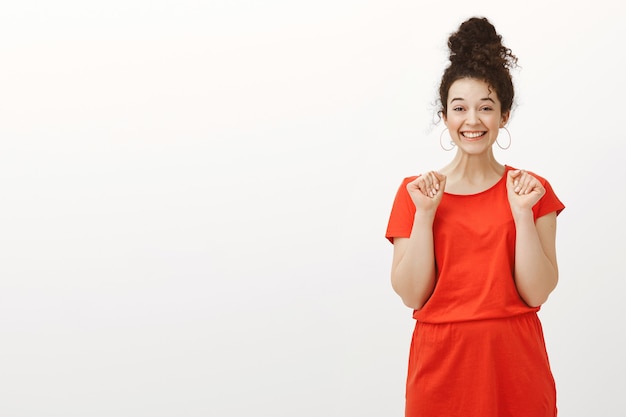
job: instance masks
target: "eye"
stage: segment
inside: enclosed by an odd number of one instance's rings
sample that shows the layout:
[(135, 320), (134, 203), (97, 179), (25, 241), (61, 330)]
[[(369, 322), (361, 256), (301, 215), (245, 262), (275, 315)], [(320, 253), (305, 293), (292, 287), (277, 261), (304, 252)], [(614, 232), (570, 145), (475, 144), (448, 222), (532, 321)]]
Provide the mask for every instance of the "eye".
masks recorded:
[(463, 111), (463, 108), (460, 106), (456, 106), (458, 107), (454, 107), (453, 110), (454, 111)]
[(479, 109), (482, 111), (492, 111), (493, 109), (492, 107), (488, 106), (484, 106)]

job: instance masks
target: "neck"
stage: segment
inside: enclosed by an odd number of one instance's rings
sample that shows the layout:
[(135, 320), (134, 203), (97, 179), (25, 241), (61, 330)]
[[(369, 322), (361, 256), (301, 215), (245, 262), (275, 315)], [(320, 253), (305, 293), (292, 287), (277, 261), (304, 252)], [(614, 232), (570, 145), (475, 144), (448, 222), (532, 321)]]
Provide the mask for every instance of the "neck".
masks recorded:
[(451, 162), (440, 171), (451, 178), (463, 178), (472, 182), (475, 180), (479, 181), (491, 177), (504, 175), (504, 166), (496, 160), (492, 152), (482, 155), (469, 155), (459, 151)]

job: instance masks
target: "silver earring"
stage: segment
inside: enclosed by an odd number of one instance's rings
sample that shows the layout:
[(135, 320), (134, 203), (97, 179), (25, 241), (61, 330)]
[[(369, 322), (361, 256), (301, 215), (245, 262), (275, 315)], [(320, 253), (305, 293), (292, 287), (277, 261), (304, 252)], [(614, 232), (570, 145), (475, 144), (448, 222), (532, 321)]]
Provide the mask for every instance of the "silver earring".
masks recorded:
[(450, 144), (451, 146), (450, 148), (446, 148), (443, 143), (443, 135), (447, 130), (448, 132), (448, 127), (441, 132), (440, 137), (439, 139), (441, 148), (445, 150), (446, 151), (451, 151), (457, 145), (453, 142), (455, 141), (450, 140)]
[(512, 142), (511, 135), (507, 128), (505, 127), (500, 128), (503, 129), (506, 131), (506, 132), (509, 138), (508, 145), (505, 147), (500, 144), (496, 137), (496, 143), (502, 150), (506, 150), (510, 147)]

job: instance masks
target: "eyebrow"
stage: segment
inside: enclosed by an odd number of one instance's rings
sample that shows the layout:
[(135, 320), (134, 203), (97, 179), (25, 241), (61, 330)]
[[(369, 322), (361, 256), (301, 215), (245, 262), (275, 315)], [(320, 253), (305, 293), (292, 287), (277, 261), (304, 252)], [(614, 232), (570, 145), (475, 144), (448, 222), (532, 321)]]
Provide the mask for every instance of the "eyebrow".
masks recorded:
[[(488, 97), (487, 97), (479, 99), (482, 101), (490, 101), (495, 104), (495, 102), (492, 98)], [(450, 104), (451, 103), (455, 101), (464, 101), (464, 98), (458, 97), (450, 100)]]

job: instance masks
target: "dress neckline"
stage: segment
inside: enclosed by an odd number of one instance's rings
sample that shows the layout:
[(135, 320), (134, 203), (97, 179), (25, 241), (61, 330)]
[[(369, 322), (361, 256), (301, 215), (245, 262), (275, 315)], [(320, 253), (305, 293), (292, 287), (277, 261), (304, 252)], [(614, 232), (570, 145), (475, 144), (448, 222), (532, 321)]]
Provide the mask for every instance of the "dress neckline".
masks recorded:
[(444, 195), (455, 197), (466, 197), (477, 196), (488, 192), (494, 189), (504, 182), (507, 176), (508, 171), (514, 169), (506, 164), (504, 166), (505, 170), (501, 178), (492, 185), (481, 191), (475, 193), (465, 194), (458, 194), (446, 192), (444, 190)]

